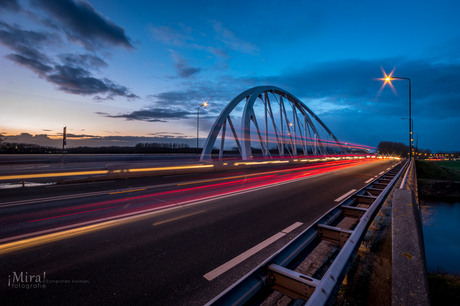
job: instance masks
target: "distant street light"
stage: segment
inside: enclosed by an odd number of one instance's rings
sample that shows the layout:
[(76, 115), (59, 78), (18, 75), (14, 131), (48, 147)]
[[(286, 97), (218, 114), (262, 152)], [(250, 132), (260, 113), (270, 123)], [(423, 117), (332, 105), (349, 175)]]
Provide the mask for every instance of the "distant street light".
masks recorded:
[(204, 108), (207, 107), (207, 101), (203, 101), (203, 103), (198, 107), (197, 116), (197, 150), (199, 147), (199, 113), (202, 106)]
[[(401, 118), (401, 120), (407, 119), (405, 120), (410, 120), (412, 132), (412, 134), (416, 134), (412, 131), (414, 131), (414, 121), (413, 119), (405, 118)], [(413, 138), (411, 138), (411, 143), (413, 148)]]
[(412, 136), (411, 117), (411, 82), (410, 78), (402, 77), (393, 77), (392, 74), (394, 70), (388, 75), (383, 71), (385, 77), (378, 80), (384, 80), (385, 82), (383, 86), (385, 86), (388, 82), (393, 89), (393, 87), (391, 83), (391, 80), (408, 80), (409, 82), (409, 132), (409, 157), (411, 160), (412, 156)]

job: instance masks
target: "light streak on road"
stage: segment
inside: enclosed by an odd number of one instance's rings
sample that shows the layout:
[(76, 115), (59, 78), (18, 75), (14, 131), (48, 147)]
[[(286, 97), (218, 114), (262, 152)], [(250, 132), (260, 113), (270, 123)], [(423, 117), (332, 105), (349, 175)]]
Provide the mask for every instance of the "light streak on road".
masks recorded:
[[(52, 219), (60, 219), (60, 224), (66, 227), (77, 221), (67, 219), (79, 215), (86, 222), (103, 222), (84, 227), (68, 230), (62, 233), (55, 233), (40, 237), (27, 239), (0, 245), (0, 254), (23, 248), (30, 247), (66, 238), (111, 226), (116, 219), (121, 220), (127, 216), (138, 217), (144, 214), (160, 211), (166, 208), (181, 207), (195, 203), (214, 200), (283, 184), (294, 182), (311, 176), (378, 161), (375, 159), (361, 159), (357, 160), (344, 160), (304, 166), (292, 169), (285, 169), (258, 174), (242, 175), (225, 178), (220, 178), (203, 181), (190, 182), (199, 186), (185, 187), (177, 185), (178, 189), (133, 196), (105, 201), (55, 209), (22, 215), (23, 222), (42, 224), (47, 227), (46, 223)], [(159, 225), (176, 219), (154, 223), (153, 225)], [(15, 222), (15, 216), (11, 216), (8, 223)], [(129, 190), (135, 192), (145, 191), (145, 189)], [(179, 219), (187, 217), (189, 215), (182, 215)], [(221, 182), (225, 179), (233, 180)], [(113, 192), (113, 196), (120, 195)], [(192, 213), (197, 214), (203, 211)]]
[(123, 173), (151, 172), (158, 171), (181, 170), (191, 169), (210, 168), (215, 166), (211, 164), (197, 164), (199, 165), (176, 166), (166, 167), (144, 168), (125, 169), (111, 170), (95, 170), (91, 171), (55, 172), (51, 173), (29, 174), (21, 174), (4, 176), (0, 176), (0, 180), (24, 179), (37, 178), (63, 177), (71, 176), (94, 175), (98, 175), (114, 173), (114, 174)]
[[(25, 222), (31, 223), (79, 215), (87, 213), (90, 214), (106, 210), (111, 216), (129, 211), (141, 211), (148, 208), (165, 206), (179, 201), (191, 201), (206, 196), (217, 197), (222, 194), (262, 187), (266, 185), (287, 182), (303, 177), (308, 176), (325, 173), (360, 164), (372, 162), (375, 160), (368, 159), (366, 160), (344, 160), (326, 163), (322, 163), (313, 165), (307, 165), (293, 169), (284, 169), (261, 174), (255, 174), (234, 176), (226, 178), (219, 178), (186, 183), (177, 185), (178, 189), (133, 196), (93, 203), (61, 208), (52, 209), (45, 211), (41, 211), (39, 219), (31, 213), (26, 216), (29, 220)], [(124, 207), (128, 202), (133, 204), (129, 209)], [(184, 186), (193, 184), (200, 185), (184, 188)], [(137, 190), (131, 190), (129, 192), (146, 191), (142, 189)], [(111, 195), (115, 195), (119, 193), (111, 193)]]
[(0, 245), (0, 254), (4, 254), (24, 249), (29, 248), (48, 243), (76, 236), (87, 233), (92, 231), (106, 228), (121, 223), (116, 221), (107, 221), (109, 222), (95, 224), (91, 225), (68, 230), (56, 233), (48, 234), (42, 236), (25, 239)]

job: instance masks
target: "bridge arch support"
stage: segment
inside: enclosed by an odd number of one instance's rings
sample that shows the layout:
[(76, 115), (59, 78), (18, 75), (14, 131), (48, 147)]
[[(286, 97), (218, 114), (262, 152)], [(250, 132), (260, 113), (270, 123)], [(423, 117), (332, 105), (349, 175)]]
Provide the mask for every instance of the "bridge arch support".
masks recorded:
[[(345, 149), (329, 129), (311, 109), (293, 95), (283, 89), (273, 86), (257, 86), (249, 89), (239, 94), (226, 105), (214, 123), (207, 138), (200, 157), (200, 161), (211, 160), (211, 154), (220, 134), (219, 160), (222, 160), (226, 137), (234, 139), (242, 160), (252, 160), (254, 145), (260, 147), (261, 155), (265, 158), (292, 156), (324, 155), (345, 153)], [(235, 128), (234, 119), (240, 120), (240, 129)], [(244, 103), (241, 113), (240, 105)], [(262, 127), (258, 124), (263, 121)], [(240, 114), (235, 109), (240, 109)], [(272, 149), (268, 148), (271, 144)], [(231, 132), (232, 136), (228, 136)]]

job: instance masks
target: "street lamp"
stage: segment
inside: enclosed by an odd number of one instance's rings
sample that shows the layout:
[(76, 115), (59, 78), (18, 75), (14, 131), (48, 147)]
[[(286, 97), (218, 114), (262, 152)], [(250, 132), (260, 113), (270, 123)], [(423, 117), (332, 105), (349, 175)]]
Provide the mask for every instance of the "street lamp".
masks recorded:
[(203, 101), (203, 103), (198, 107), (197, 116), (197, 151), (199, 147), (199, 113), (202, 106), (203, 108), (207, 107), (207, 101)]
[(379, 80), (384, 80), (385, 82), (383, 86), (387, 83), (389, 83), (392, 87), (391, 80), (408, 80), (409, 82), (409, 150), (410, 148), (409, 156), (411, 161), (412, 155), (412, 136), (411, 117), (411, 82), (410, 78), (402, 77), (394, 77), (392, 76), (393, 70), (388, 76), (384, 71), (384, 78), (383, 78)]
[[(413, 126), (414, 121), (413, 119), (405, 118), (401, 118), (401, 120), (407, 119), (405, 120), (410, 120), (411, 126), (412, 134), (417, 134), (413, 132), (414, 130), (414, 124)], [(412, 136), (410, 141), (412, 142), (410, 142), (411, 144), (410, 150), (412, 150), (413, 144), (413, 139)]]

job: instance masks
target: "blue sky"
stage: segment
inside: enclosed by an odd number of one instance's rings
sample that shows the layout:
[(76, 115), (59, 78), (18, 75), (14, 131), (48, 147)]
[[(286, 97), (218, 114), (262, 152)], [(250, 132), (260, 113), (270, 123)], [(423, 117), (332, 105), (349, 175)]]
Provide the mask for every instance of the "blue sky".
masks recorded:
[(203, 99), (209, 101), (209, 108), (203, 110), (200, 123), (200, 136), (204, 138), (223, 107), (233, 98), (246, 89), (261, 85), (272, 85), (280, 87), (295, 95), (316, 113), (340, 141), (375, 146), (381, 141), (407, 142), (408, 122), (400, 119), (408, 116), (408, 81), (394, 81), (396, 96), (387, 85), (378, 96), (382, 82), (373, 80), (382, 76), (381, 66), (388, 74), (395, 67), (395, 75), (412, 79), (412, 114), (420, 148), (448, 151), (459, 150), (460, 103), (460, 31), (460, 2), (456, 1), (248, 1), (148, 1), (1, 0), (0, 5), (0, 132), (5, 140), (59, 146), (63, 126), (67, 126), (68, 146), (93, 145), (133, 145), (140, 142), (184, 142), (194, 145), (196, 135), (196, 109)]

